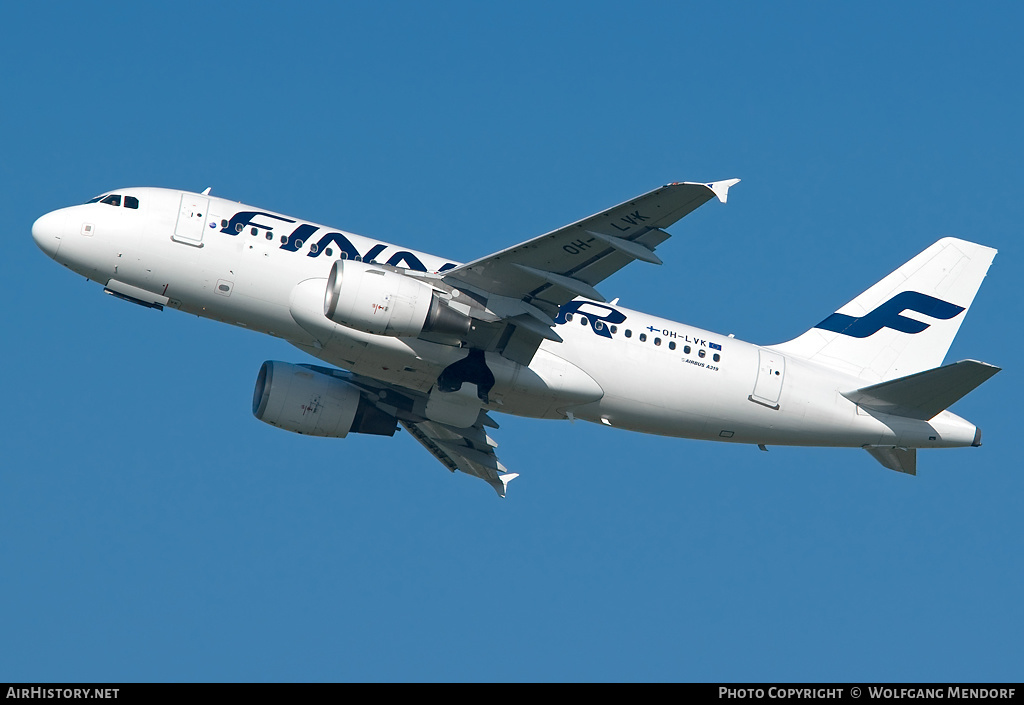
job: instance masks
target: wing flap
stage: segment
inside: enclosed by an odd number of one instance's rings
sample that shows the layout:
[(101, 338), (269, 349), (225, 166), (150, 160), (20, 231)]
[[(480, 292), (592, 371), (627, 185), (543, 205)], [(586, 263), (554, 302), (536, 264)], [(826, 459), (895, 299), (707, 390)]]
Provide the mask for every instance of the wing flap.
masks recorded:
[(577, 278), (566, 276), (545, 270), (541, 270), (519, 263), (513, 263), (514, 267), (535, 277), (540, 281), (562, 288), (571, 294), (574, 298), (578, 296), (605, 303), (605, 298), (593, 287)]
[(664, 263), (658, 256), (654, 254), (652, 249), (639, 242), (597, 232), (593, 231), (587, 231), (587, 233), (621, 251), (633, 259), (639, 260), (654, 264), (660, 265)]

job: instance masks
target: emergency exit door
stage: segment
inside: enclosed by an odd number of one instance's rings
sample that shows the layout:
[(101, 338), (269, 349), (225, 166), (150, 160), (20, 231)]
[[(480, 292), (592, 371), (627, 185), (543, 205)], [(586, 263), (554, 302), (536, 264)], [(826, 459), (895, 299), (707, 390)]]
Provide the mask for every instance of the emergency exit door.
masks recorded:
[(774, 409), (778, 409), (785, 375), (785, 358), (780, 354), (764, 349), (759, 349), (759, 367), (754, 389), (749, 399)]

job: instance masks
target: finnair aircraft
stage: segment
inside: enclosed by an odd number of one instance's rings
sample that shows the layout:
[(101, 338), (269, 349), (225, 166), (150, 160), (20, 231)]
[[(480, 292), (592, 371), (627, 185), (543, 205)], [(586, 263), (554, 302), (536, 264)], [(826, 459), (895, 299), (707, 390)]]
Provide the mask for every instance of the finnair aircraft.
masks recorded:
[(577, 419), (650, 434), (758, 445), (863, 447), (886, 468), (916, 475), (916, 449), (980, 446), (980, 429), (945, 409), (1000, 370), (977, 360), (941, 364), (997, 251), (955, 238), (943, 238), (794, 340), (774, 345), (756, 345), (609, 303), (594, 287), (632, 261), (662, 264), (654, 249), (671, 236), (665, 229), (711, 199), (725, 203), (733, 180), (710, 183), (673, 183), (523, 243), (465, 264), (209, 195), (161, 188), (124, 188), (42, 216), (32, 225), (33, 240), (49, 257), (101, 285), (110, 295), (154, 309), (173, 308), (282, 338), (330, 366), (267, 361), (258, 372), (252, 410), (260, 421), (300, 434), (344, 438), (349, 432), (393, 436), (400, 424), (446, 467), (485, 479), (502, 497), (514, 477), (497, 459), (493, 412), (548, 419)]

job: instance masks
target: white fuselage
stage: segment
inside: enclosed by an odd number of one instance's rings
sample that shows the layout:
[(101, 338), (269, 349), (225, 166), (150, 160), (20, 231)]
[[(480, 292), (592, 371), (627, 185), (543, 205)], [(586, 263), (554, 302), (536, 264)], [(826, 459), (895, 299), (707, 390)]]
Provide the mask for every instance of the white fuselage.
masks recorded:
[[(946, 410), (928, 422), (864, 411), (840, 393), (864, 386), (865, 381), (800, 358), (618, 306), (578, 300), (562, 307), (556, 330), (564, 342), (544, 341), (528, 368), (489, 352), (485, 358), (496, 380), (486, 409), (541, 418), (578, 418), (630, 430), (661, 435), (755, 444), (844, 446), (952, 447), (973, 445), (977, 428)], [(343, 256), (432, 272), (451, 268), (455, 262), (216, 197), (158, 188), (129, 188), (112, 193), (138, 201), (136, 208), (97, 202), (58, 210), (41, 217), (32, 232), (43, 251), (69, 268), (118, 292), (145, 291), (160, 303), (187, 312), (280, 337), (327, 363), (404, 388), (428, 392), (444, 368), (465, 356), (464, 349), (418, 339), (371, 335), (334, 323), (323, 315), (324, 290), (333, 262)]]

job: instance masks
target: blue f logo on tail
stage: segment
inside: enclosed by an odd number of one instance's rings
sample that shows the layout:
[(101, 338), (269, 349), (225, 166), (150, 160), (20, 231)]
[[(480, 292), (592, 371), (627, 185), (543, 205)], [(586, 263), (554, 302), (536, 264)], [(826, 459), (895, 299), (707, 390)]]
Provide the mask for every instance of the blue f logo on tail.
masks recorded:
[(914, 311), (936, 319), (945, 320), (953, 318), (966, 309), (962, 307), (915, 291), (903, 291), (860, 318), (835, 313), (814, 327), (857, 338), (869, 337), (885, 327), (908, 334), (917, 334), (927, 329), (930, 325), (901, 315), (904, 310)]

